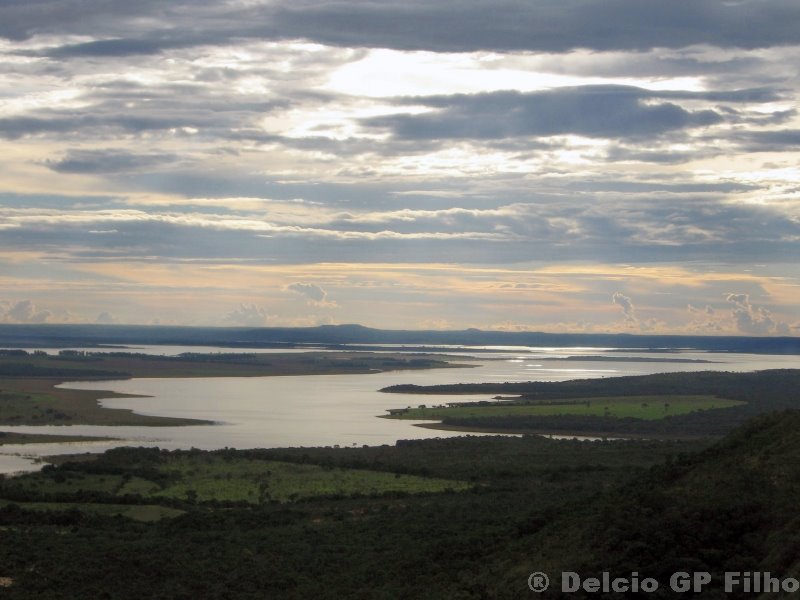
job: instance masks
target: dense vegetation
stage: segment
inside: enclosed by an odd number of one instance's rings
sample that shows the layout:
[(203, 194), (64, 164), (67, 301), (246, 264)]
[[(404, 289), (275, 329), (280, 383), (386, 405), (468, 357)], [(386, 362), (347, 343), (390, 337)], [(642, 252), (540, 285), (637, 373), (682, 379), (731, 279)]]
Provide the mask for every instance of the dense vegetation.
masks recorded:
[(645, 420), (662, 419), (666, 416), (684, 414), (700, 410), (708, 410), (738, 405), (741, 402), (719, 398), (709, 395), (677, 395), (673, 396), (655, 395), (639, 396), (596, 397), (549, 401), (522, 401), (476, 402), (461, 404), (454, 403), (450, 406), (434, 406), (420, 405), (416, 408), (411, 407), (398, 411), (394, 409), (391, 418), (416, 420), (425, 419), (437, 419), (462, 421), (469, 418), (500, 417), (507, 418), (547, 416), (567, 414), (572, 415), (613, 417), (618, 419), (631, 418)]
[[(543, 524), (532, 545), (529, 540), (516, 541), (516, 549), (528, 556), (524, 564), (504, 563), (496, 574), (510, 585), (535, 567), (557, 573), (567, 570), (595, 576), (603, 570), (626, 576), (635, 570), (666, 584), (675, 571), (704, 571), (712, 574), (712, 584), (699, 596), (705, 598), (754, 597), (740, 588), (733, 594), (724, 594), (720, 585), (725, 572), (769, 572), (777, 578), (800, 577), (800, 511), (796, 502), (800, 488), (800, 412), (793, 411), (765, 415), (754, 419), (715, 446), (695, 455), (686, 455), (659, 466), (570, 513)], [(679, 597), (667, 589), (651, 597)], [(587, 593), (563, 594), (563, 598), (588, 598)], [(762, 597), (787, 597), (791, 594), (777, 593)]]
[(57, 467), (45, 466), (41, 473), (28, 474), (10, 479), (2, 486), (3, 497), (10, 500), (30, 502), (122, 502), (133, 504), (165, 502), (168, 507), (208, 503), (216, 507), (285, 502), (320, 497), (343, 497), (392, 493), (430, 493), (466, 490), (471, 484), (453, 479), (423, 477), (401, 473), (339, 467), (330, 464), (318, 465), (308, 463), (270, 460), (252, 453), (228, 450), (215, 452), (189, 451), (168, 452), (157, 449), (120, 447), (109, 451), (96, 460), (68, 462)]
[(185, 353), (174, 356), (155, 355), (131, 352), (102, 352), (62, 350), (56, 356), (37, 351), (15, 350), (0, 351), (0, 378), (32, 377), (112, 379), (135, 377), (195, 377), (293, 375), (346, 373), (367, 373), (386, 370), (439, 368), (451, 366), (439, 357), (410, 354), (401, 355), (347, 352), (328, 353), (318, 352), (290, 353)]
[[(580, 503), (672, 456), (699, 446), (668, 442), (585, 443), (537, 438), (475, 437), (409, 442), (390, 447), (332, 448), (170, 453), (149, 449), (117, 449), (92, 462), (73, 461), (24, 478), (5, 480), (0, 495), (12, 503), (0, 509), (0, 575), (14, 581), (2, 594), (9, 598), (312, 598), (481, 598), (495, 583), (486, 578), (484, 561), (527, 533), (531, 519), (543, 511), (559, 511), (566, 503)], [(194, 466), (178, 468), (187, 488), (203, 478), (203, 462), (231, 461), (234, 483), (245, 464), (263, 463), (262, 477), (277, 462), (298, 466), (314, 466), (321, 473), (335, 473), (340, 469), (389, 475), (388, 481), (425, 481), (430, 478), (451, 482), (439, 492), (391, 489), (252, 501), (229, 499), (206, 500), (186, 493), (142, 494), (147, 482), (163, 490), (176, 489), (175, 462), (194, 461)], [(159, 521), (143, 522), (117, 515), (138, 516), (119, 509), (126, 506), (139, 510), (144, 520), (162, 516)], [(153, 515), (157, 507), (181, 512)], [(471, 482), (467, 487), (452, 484), (459, 481)]]
[[(526, 580), (532, 571), (547, 571), (555, 582), (563, 570), (590, 576), (606, 571), (623, 576), (635, 571), (664, 583), (675, 570), (712, 572), (717, 583), (723, 571), (769, 571), (780, 577), (800, 576), (800, 411), (770, 412), (800, 406), (798, 371), (773, 371), (747, 374), (709, 373), (664, 375), (545, 384), (489, 384), (478, 393), (517, 395), (520, 405), (545, 406), (581, 399), (716, 397), (743, 403), (732, 407), (648, 420), (600, 415), (513, 415), (511, 426), (492, 425), (506, 431), (537, 430), (553, 418), (552, 430), (598, 432), (616, 424), (626, 430), (661, 427), (668, 439), (680, 434), (729, 434), (722, 440), (632, 440), (585, 442), (528, 436), (493, 436), (398, 442), (395, 446), (352, 448), (304, 448), (169, 452), (150, 448), (119, 448), (98, 457), (77, 455), (33, 474), (0, 480), (0, 596), (7, 598), (222, 599), (395, 598), (470, 599), (531, 597)], [(99, 357), (88, 352), (51, 357), (15, 352), (0, 356), (0, 365), (27, 364), (44, 368), (144, 372), (253, 373), (267, 368), (338, 372), (393, 368), (427, 358), (351, 355), (338, 364), (325, 354), (292, 359), (190, 356), (174, 361), (127, 354)], [(68, 390), (52, 391), (53, 379), (16, 376), (1, 380), (0, 418), (17, 415), (34, 421), (77, 418), (66, 410), (95, 402)], [(718, 587), (704, 591), (702, 598), (750, 598), (747, 593), (722, 594)], [(650, 598), (684, 597), (664, 587)], [(594, 594), (600, 597), (629, 597), (633, 594)], [(560, 597), (557, 588), (540, 597)], [(538, 419), (521, 428), (520, 418)], [(457, 389), (476, 394), (476, 385)]]
[[(470, 403), (461, 406), (472, 408), (472, 414), (443, 410), (441, 416), (444, 427), (476, 431), (543, 432), (596, 435), (649, 435), (669, 437), (723, 435), (753, 416), (774, 411), (800, 408), (800, 369), (772, 370), (749, 373), (712, 372), (678, 373), (554, 382), (491, 383), (430, 386), (399, 385), (381, 390), (387, 392), (429, 394), (516, 394), (520, 397), (513, 403), (518, 406), (543, 407), (560, 401), (559, 414), (546, 414), (539, 408), (539, 414), (523, 413), (492, 414), (490, 406)], [(713, 410), (699, 410), (677, 415), (666, 410), (660, 419), (636, 418), (629, 415), (589, 414), (573, 401), (577, 399), (600, 406), (614, 398), (648, 396), (656, 402), (669, 403), (670, 398), (692, 396), (719, 397), (721, 405)], [(734, 407), (722, 400), (739, 402)]]
[[(162, 452), (155, 449), (116, 449), (94, 460), (71, 461), (25, 477), (5, 480), (0, 488), (0, 575), (13, 583), (2, 591), (6, 598), (289, 598), (527, 598), (527, 576), (534, 570), (549, 572), (555, 581), (563, 570), (595, 575), (605, 570), (620, 576), (636, 571), (665, 583), (674, 570), (709, 570), (716, 578), (725, 570), (766, 570), (782, 577), (798, 576), (800, 464), (800, 412), (788, 412), (757, 418), (719, 443), (646, 441), (584, 442), (527, 437), (473, 437), (405, 442), (384, 447)], [(364, 493), (354, 489), (292, 497), (285, 488), (281, 497), (202, 498), (201, 481), (226, 476), (221, 464), (228, 464), (234, 491), (281, 465), (307, 468), (309, 473), (361, 472), (366, 479), (380, 473), (408, 477), (470, 482), (468, 487), (433, 490), (384, 489)], [(680, 597), (664, 586), (656, 597)], [(708, 588), (704, 598), (725, 597)], [(560, 597), (556, 589), (545, 597)]]

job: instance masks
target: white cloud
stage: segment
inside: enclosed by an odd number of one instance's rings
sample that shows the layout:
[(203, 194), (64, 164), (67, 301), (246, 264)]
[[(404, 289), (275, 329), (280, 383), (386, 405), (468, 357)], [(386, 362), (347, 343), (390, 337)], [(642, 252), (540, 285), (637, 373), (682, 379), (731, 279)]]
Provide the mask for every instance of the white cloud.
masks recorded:
[(119, 323), (118, 319), (110, 313), (106, 311), (102, 311), (102, 312), (98, 314), (95, 320), (95, 323), (100, 324), (114, 324)]
[(734, 293), (727, 296), (725, 300), (733, 305), (732, 315), (737, 331), (747, 335), (767, 335), (771, 334), (788, 335), (789, 331), (788, 324), (776, 320), (769, 309), (762, 306), (756, 306), (752, 305), (748, 294)]
[(707, 304), (704, 308), (699, 308), (689, 304), (687, 309), (691, 317), (691, 320), (688, 326), (688, 331), (692, 333), (707, 334), (719, 334), (725, 331), (726, 326), (722, 319), (714, 308)]
[[(796, 265), (786, 264), (800, 249), (798, 178), (800, 28), (790, 26), (800, 10), (796, 0), (659, 2), (563, 0), (438, 3), (425, 1), (210, 0), (161, 2), (23, 0), (0, 3), (0, 251), (0, 295), (17, 299), (21, 289), (30, 304), (0, 304), (0, 321), (92, 321), (107, 306), (143, 323), (155, 315), (180, 323), (187, 293), (169, 272), (187, 264), (214, 264), (217, 268), (319, 266), (321, 271), (288, 270), (219, 296), (198, 277), (190, 286), (208, 321), (227, 323), (258, 326), (273, 319), (259, 301), (288, 321), (301, 307), (319, 314), (341, 302), (336, 316), (354, 321), (369, 306), (387, 311), (375, 321), (408, 325), (445, 318), (456, 326), (504, 321), (568, 330), (662, 330), (664, 318), (678, 331), (778, 334), (800, 319)], [(699, 276), (721, 270), (743, 276), (729, 284), (680, 281), (657, 292), (633, 278), (581, 279), (567, 289), (515, 287), (553, 312), (527, 315), (524, 305), (492, 309), (480, 303), (486, 289), (475, 283), (446, 298), (445, 284), (426, 291), (398, 282), (373, 289), (348, 287), (344, 281), (366, 265), (406, 264), (422, 272), (440, 262), (464, 271), (481, 264), (510, 270), (532, 261), (548, 264), (692, 265)], [(110, 296), (133, 269), (150, 264), (164, 265), (165, 272), (124, 290), (124, 302)], [(757, 263), (777, 283), (763, 286), (746, 278)], [(347, 264), (333, 277), (320, 272), (334, 263)], [(751, 305), (750, 298), (771, 298), (768, 307)], [(147, 284), (161, 295), (143, 300)], [(13, 264), (7, 256), (33, 256)]]
[(638, 324), (638, 320), (636, 316), (635, 309), (631, 298), (620, 292), (615, 292), (612, 296), (612, 303), (621, 307), (626, 323), (630, 325), (634, 325)]
[(223, 317), (223, 322), (229, 325), (245, 326), (252, 327), (264, 326), (274, 319), (264, 308), (253, 304), (247, 304), (243, 303)]
[(6, 311), (4, 316), (6, 321), (21, 323), (42, 323), (46, 322), (52, 317), (52, 313), (48, 310), (39, 310), (31, 300), (24, 300), (9, 306)]
[(336, 303), (327, 299), (327, 292), (317, 284), (305, 282), (295, 282), (284, 287), (285, 291), (291, 292), (299, 295), (305, 297), (308, 303), (315, 306), (324, 307), (337, 307)]

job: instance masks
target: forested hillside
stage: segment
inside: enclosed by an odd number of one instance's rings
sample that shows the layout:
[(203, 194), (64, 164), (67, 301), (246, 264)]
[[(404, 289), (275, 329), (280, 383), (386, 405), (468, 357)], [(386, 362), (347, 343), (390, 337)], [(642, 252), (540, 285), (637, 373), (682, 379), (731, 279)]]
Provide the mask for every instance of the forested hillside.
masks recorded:
[[(385, 447), (167, 452), (150, 449), (118, 449), (91, 461), (73, 461), (32, 475), (6, 480), (0, 488), (0, 560), (7, 598), (386, 598), (516, 598), (528, 596), (527, 577), (532, 571), (625, 574), (635, 571), (665, 582), (673, 571), (769, 571), (782, 577), (797, 576), (800, 524), (800, 413), (792, 411), (757, 417), (718, 443), (649, 441), (585, 442), (539, 438), (472, 437), (407, 442)], [(703, 598), (724, 597), (707, 589)], [(348, 487), (330, 488), (335, 481), (346, 482)], [(665, 587), (655, 597), (672, 597)]]

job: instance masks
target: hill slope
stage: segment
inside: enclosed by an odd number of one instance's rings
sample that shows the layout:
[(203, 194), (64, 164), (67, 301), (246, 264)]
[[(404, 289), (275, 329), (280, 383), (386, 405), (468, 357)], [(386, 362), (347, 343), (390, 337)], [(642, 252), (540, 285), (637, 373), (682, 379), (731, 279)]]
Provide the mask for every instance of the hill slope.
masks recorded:
[[(560, 572), (571, 571), (591, 578), (607, 571), (613, 576), (628, 576), (637, 571), (641, 578), (652, 577), (661, 584), (659, 591), (646, 597), (686, 597), (669, 589), (670, 576), (677, 571), (712, 573), (712, 581), (702, 594), (703, 598), (759, 597), (739, 589), (725, 595), (721, 589), (724, 572), (770, 572), (775, 577), (784, 578), (800, 576), (800, 507), (796, 501), (800, 492), (800, 411), (789, 411), (757, 417), (708, 450), (654, 468), (623, 487), (598, 497), (593, 503), (566, 510), (555, 519), (531, 518), (529, 532), (512, 545), (498, 563), (503, 574), (496, 577), (505, 583), (498, 589), (498, 597), (508, 596), (501, 590), (515, 589), (523, 593), (529, 572), (547, 571), (560, 588)], [(562, 595), (571, 598), (589, 597), (584, 591)], [(552, 590), (547, 597), (561, 597), (559, 590)], [(611, 593), (602, 597), (630, 597)], [(531, 557), (520, 564), (519, 557)]]

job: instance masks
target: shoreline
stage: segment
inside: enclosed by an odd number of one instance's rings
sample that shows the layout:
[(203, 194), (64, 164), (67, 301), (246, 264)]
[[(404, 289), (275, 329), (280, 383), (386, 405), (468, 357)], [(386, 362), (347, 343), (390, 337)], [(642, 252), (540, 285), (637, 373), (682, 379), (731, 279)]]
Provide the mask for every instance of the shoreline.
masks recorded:
[(412, 425), (425, 429), (471, 433), (506, 435), (534, 435), (546, 437), (551, 436), (557, 436), (567, 438), (607, 438), (621, 441), (638, 440), (671, 441), (675, 440), (686, 441), (693, 441), (720, 438), (724, 436), (700, 435), (670, 435), (648, 434), (633, 434), (621, 432), (605, 432), (601, 431), (577, 432), (565, 430), (517, 429), (485, 428), (443, 424), (442, 422), (432, 422), (430, 423), (417, 423)]
[(0, 356), (0, 368), (7, 373), (22, 373), (0, 376), (0, 449), (7, 444), (108, 441), (116, 438), (48, 434), (22, 434), (2, 430), (10, 426), (66, 426), (75, 425), (173, 427), (215, 425), (215, 421), (174, 417), (163, 417), (136, 413), (134, 409), (105, 407), (99, 401), (107, 399), (147, 397), (104, 390), (84, 390), (67, 387), (70, 383), (85, 381), (123, 381), (147, 378), (158, 379), (220, 377), (260, 377), (361, 374), (406, 370), (420, 370), (436, 368), (463, 368), (475, 366), (446, 361), (457, 357), (432, 355), (409, 355), (351, 352), (332, 354), (313, 352), (255, 355), (227, 353), (179, 357), (132, 355), (79, 354), (70, 356)]
[(0, 454), (5, 446), (10, 446), (32, 444), (63, 443), (80, 443), (105, 442), (116, 441), (122, 438), (116, 438), (101, 436), (96, 437), (81, 435), (40, 434), (34, 433), (21, 433), (13, 431), (0, 431)]

